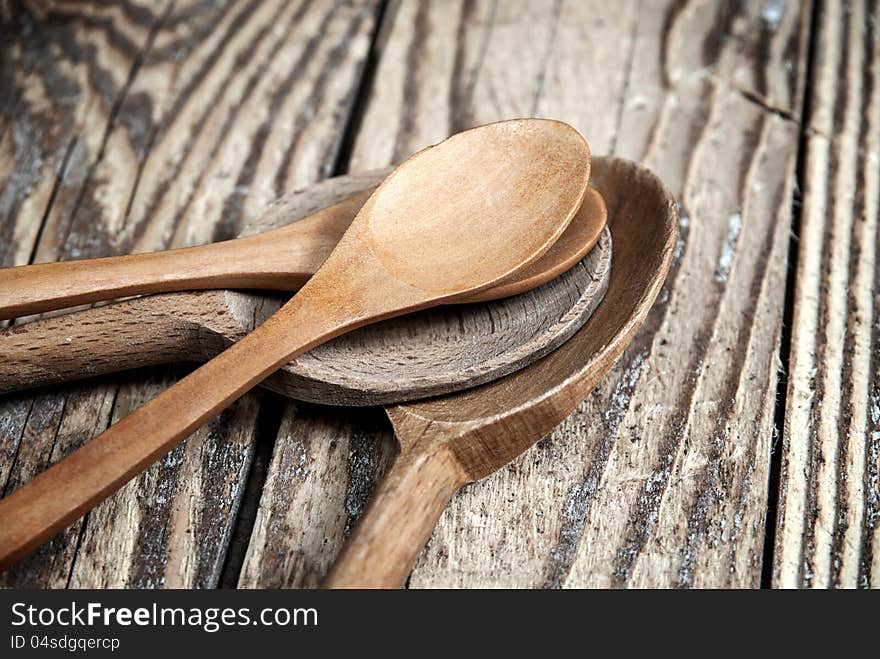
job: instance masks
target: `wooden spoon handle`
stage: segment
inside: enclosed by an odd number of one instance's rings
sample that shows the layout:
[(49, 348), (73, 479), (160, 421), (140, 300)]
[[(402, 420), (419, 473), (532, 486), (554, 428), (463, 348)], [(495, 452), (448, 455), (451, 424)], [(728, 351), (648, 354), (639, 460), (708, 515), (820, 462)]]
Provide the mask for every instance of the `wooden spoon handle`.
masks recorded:
[[(6, 319), (132, 295), (195, 289), (226, 288), (267, 288), (295, 290), (301, 287), (315, 268), (311, 254), (289, 254), (281, 273), (270, 259), (263, 272), (253, 272), (255, 250), (272, 237), (266, 235), (168, 251), (113, 257), (41, 264), (0, 269), (0, 319)], [(297, 272), (297, 256), (302, 256), (302, 273)], [(327, 249), (320, 257), (326, 257)]]
[(372, 191), (368, 189), (354, 194), (305, 218), (289, 223), (297, 213), (290, 210), (289, 198), (283, 198), (262, 216), (262, 223), (285, 224), (279, 228), (246, 237), (188, 248), (141, 254), (14, 267), (0, 270), (0, 320), (126, 296), (196, 289), (249, 288), (297, 291), (321, 265), (336, 245)]
[(299, 296), (247, 336), (91, 441), (0, 501), (0, 569), (4, 569), (24, 556), (93, 507), (282, 364), (338, 331), (337, 321), (326, 319), (333, 314), (320, 314), (320, 301)]
[(323, 585), (329, 588), (398, 588), (402, 587), (444, 509), (454, 493), (468, 480), (458, 463), (447, 449), (401, 452), (371, 500), (370, 504), (337, 559)]
[[(156, 297), (124, 301), (116, 304), (69, 313), (62, 316), (43, 319), (0, 330), (0, 394), (43, 386), (140, 367), (173, 362), (196, 360), (200, 355), (212, 356), (225, 348), (222, 337), (204, 330), (198, 322), (184, 318), (181, 313), (163, 313)], [(216, 341), (216, 349), (208, 352), (206, 342)]]

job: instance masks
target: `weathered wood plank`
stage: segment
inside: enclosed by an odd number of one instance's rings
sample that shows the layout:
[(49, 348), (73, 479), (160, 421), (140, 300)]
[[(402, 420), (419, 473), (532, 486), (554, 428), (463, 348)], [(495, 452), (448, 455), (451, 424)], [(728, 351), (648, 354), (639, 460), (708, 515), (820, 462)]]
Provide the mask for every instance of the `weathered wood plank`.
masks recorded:
[(380, 408), (334, 409), (303, 403), (287, 403), (278, 434), (238, 586), (249, 588), (281, 587), (290, 588), (317, 587), (329, 569), (345, 538), (360, 515), (377, 478), (383, 473), (394, 446), (387, 420)]
[[(149, 8), (130, 19), (122, 10), (107, 16), (104, 8), (86, 5), (63, 15), (30, 14), (26, 5), (17, 5), (5, 25), (10, 39), (4, 39), (4, 61), (14, 73), (4, 77), (4, 97), (35, 100), (30, 103), (15, 101), (8, 116), (14, 138), (16, 126), (28, 126), (28, 130), (18, 129), (32, 139), (18, 141), (2, 153), (14, 181), (18, 172), (27, 171), (29, 162), (49, 161), (52, 169), (42, 172), (52, 185), (18, 186), (5, 183), (3, 191), (10, 213), (2, 219), (5, 233), (27, 237), (26, 241), (18, 240), (6, 263), (21, 263), (31, 260), (48, 225), (56, 222), (61, 211), (72, 212), (89, 168), (89, 153), (97, 155), (116, 109), (126, 93), (126, 83), (151, 41), (150, 34), (160, 18)], [(106, 383), (3, 400), (4, 417), (13, 421), (3, 427), (4, 465), (3, 492), (8, 492), (55, 459), (55, 446), (61, 455), (104, 426), (112, 410), (115, 387)], [(60, 535), (31, 562), (1, 576), (3, 585), (41, 585), (59, 587), (67, 585), (81, 527), (77, 525)], [(44, 140), (59, 131), (63, 149), (57, 141)], [(39, 206), (39, 214), (28, 210)]]
[(880, 587), (880, 374), (880, 325), (877, 321), (880, 280), (877, 268), (880, 203), (880, 47), (876, 2), (820, 2), (816, 29), (808, 130), (804, 166), (803, 200), (787, 396), (773, 582), (776, 587)]
[[(111, 6), (84, 8), (80, 22), (61, 20), (41, 23), (20, 4), (5, 4), (0, 27), (4, 52), (0, 65), (0, 84), (3, 90), (3, 112), (0, 127), (0, 210), (0, 264), (7, 266), (29, 262), (45, 219), (51, 213), (55, 195), (61, 190), (68, 166), (81, 160), (85, 146), (79, 144), (87, 123), (106, 123), (114, 105), (122, 95), (126, 80), (138, 55), (147, 45), (151, 25), (158, 19), (152, 13), (138, 22), (129, 22), (122, 11)], [(99, 65), (99, 50), (104, 55), (113, 47), (107, 31), (101, 28), (112, 20), (127, 33), (127, 58), (111, 67)], [(90, 52), (96, 55), (91, 68), (84, 64)]]
[[(767, 5), (751, 3), (728, 14), (722, 11), (713, 17), (689, 7), (664, 21), (669, 31), (646, 42), (667, 55), (658, 57), (637, 49), (629, 90), (642, 105), (632, 114), (624, 113), (618, 148), (644, 160), (680, 191), (684, 236), (678, 271), (671, 278), (669, 301), (650, 344), (636, 346), (630, 368), (639, 373), (637, 381), (620, 381), (626, 411), (615, 390), (607, 404), (617, 417), (619, 441), (609, 450), (606, 465), (584, 523), (584, 534), (565, 585), (713, 587), (754, 587), (760, 583), (769, 469), (773, 438), (778, 342), (780, 332), (799, 125), (788, 118), (799, 109), (809, 16), (786, 4), (782, 13), (767, 15)], [(756, 87), (745, 92), (738, 81), (744, 52), (750, 58)], [(699, 50), (692, 46), (694, 34), (707, 34)], [(667, 81), (652, 96), (650, 80)], [(644, 26), (658, 22), (659, 17), (644, 16)], [(654, 114), (646, 131), (645, 111)]]
[[(380, 167), (466, 126), (511, 116), (536, 114), (567, 120), (586, 134), (595, 153), (609, 152), (648, 162), (677, 193), (682, 203), (682, 244), (667, 288), (632, 348), (600, 388), (555, 432), (510, 467), (460, 493), (448, 509), (411, 577), (410, 586), (754, 586), (760, 575), (785, 270), (809, 9), (781, 3), (726, 4), (706, 2), (622, 3), (610, 15), (601, 2), (402, 2), (389, 7), (381, 58), (353, 155), (353, 168)], [(351, 491), (366, 493), (361, 463), (375, 464), (375, 452), (360, 460), (356, 451), (320, 452), (318, 434), (337, 439), (347, 431), (344, 415), (287, 423), (278, 438), (268, 478), (277, 483), (297, 455), (307, 470), (311, 501), (320, 500), (321, 510), (302, 520), (296, 513), (300, 498), (274, 486), (266, 489), (241, 585), (315, 583), (345, 536)], [(378, 428), (372, 436), (387, 441), (389, 431)]]
[[(209, 3), (194, 1), (165, 5), (54, 3), (43, 18), (19, 11), (7, 42), (2, 82), (17, 103), (4, 114), (0, 168), (5, 198), (2, 229), (19, 238), (4, 263), (48, 260), (178, 246), (231, 236), (250, 213), (257, 213), (283, 191), (318, 180), (331, 171), (375, 20), (376, 2), (287, 2)], [(250, 395), (120, 492), (29, 560), (1, 577), (3, 585), (64, 586), (209, 586), (216, 584), (250, 462), (259, 398)], [(5, 492), (85, 441), (179, 376), (179, 368), (4, 400), (2, 447)], [(40, 147), (53, 157), (22, 157), (44, 134), (14, 126), (39, 120), (53, 138)], [(48, 192), (35, 181), (63, 168)], [(15, 140), (22, 131), (28, 142), (20, 147)]]

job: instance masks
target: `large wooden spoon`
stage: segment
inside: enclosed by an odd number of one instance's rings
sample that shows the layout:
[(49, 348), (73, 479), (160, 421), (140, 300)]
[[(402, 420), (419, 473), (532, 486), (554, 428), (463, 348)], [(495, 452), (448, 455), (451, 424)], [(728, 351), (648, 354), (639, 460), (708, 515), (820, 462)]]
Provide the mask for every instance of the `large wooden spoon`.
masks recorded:
[(637, 164), (614, 158), (598, 158), (593, 162), (594, 183), (606, 199), (614, 242), (611, 283), (605, 298), (587, 324), (562, 347), (524, 370), (482, 387), (425, 401), (386, 408), (399, 444), (399, 454), (328, 576), (327, 587), (401, 587), (449, 499), (462, 486), (491, 474), (525, 451), (571, 413), (620, 356), (652, 305), (668, 272), (678, 233), (678, 214), (672, 196), (652, 173)]
[[(296, 291), (319, 269), (384, 175), (368, 173), (357, 176), (354, 181), (371, 183), (341, 201), (299, 219), (291, 214), (291, 207), (299, 201), (295, 193), (282, 197), (246, 227), (240, 238), (205, 245), (149, 253), (31, 265), (0, 269), (0, 320), (39, 313), (128, 296), (189, 290), (224, 289), (255, 289)], [(550, 281), (582, 259), (597, 241), (605, 224), (604, 206), (596, 190), (588, 190), (582, 206), (562, 235), (540, 259), (518, 274), (515, 280), (472, 294), (465, 302), (480, 302), (514, 295)]]
[(322, 267), (289, 302), (248, 336), (25, 485), (0, 502), (0, 568), (12, 564), (91, 508), (249, 389), (292, 358), (340, 334), (375, 321), (454, 300), (499, 283), (538, 259), (558, 239), (580, 206), (587, 189), (590, 166), (588, 146), (578, 132), (563, 122), (524, 119), (497, 123), (465, 131), (416, 154), (399, 167), (371, 195)]

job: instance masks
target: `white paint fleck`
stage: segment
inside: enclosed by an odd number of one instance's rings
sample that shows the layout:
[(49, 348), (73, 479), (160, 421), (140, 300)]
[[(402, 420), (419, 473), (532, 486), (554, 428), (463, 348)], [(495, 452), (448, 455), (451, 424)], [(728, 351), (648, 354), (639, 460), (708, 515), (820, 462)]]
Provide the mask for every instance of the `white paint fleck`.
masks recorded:
[(771, 30), (775, 30), (781, 22), (784, 15), (785, 5), (784, 0), (769, 0), (765, 4), (761, 12), (761, 18), (764, 24)]
[(736, 245), (741, 228), (742, 221), (740, 212), (736, 211), (729, 216), (728, 223), (728, 230), (722, 248), (721, 254), (718, 261), (715, 272), (715, 280), (718, 282), (726, 282), (729, 276), (735, 251)]
[(629, 109), (634, 110), (640, 110), (645, 108), (649, 106), (650, 102), (650, 97), (646, 95), (642, 94), (635, 94), (630, 100), (628, 104)]
[(661, 470), (653, 473), (647, 480), (645, 488), (645, 492), (649, 494), (653, 493), (655, 487), (659, 487), (667, 481), (669, 476), (669, 467), (667, 466)]
[(687, 231), (689, 227), (689, 218), (679, 205), (679, 235), (673, 255), (673, 260), (676, 264), (680, 261), (686, 242)]

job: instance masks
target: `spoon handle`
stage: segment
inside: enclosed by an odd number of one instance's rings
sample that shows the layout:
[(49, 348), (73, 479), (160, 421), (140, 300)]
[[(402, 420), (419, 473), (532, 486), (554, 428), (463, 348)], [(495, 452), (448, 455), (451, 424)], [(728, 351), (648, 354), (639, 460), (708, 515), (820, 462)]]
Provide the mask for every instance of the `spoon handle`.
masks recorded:
[(449, 450), (444, 448), (420, 450), (416, 448), (410, 451), (401, 451), (388, 473), (374, 494), (369, 505), (326, 578), (324, 586), (330, 588), (399, 588), (403, 586), (417, 559), (447, 504), (455, 492), (468, 481), (462, 469)]
[[(273, 248), (273, 231), (262, 235), (193, 247), (141, 254), (40, 264), (0, 269), (0, 320), (133, 295), (196, 289), (225, 288), (258, 288), (292, 290), (300, 288), (320, 263), (306, 253), (279, 253)], [(328, 248), (320, 256), (326, 258)]]
[(297, 291), (321, 265), (336, 245), (371, 192), (373, 188), (356, 193), (297, 221), (291, 221), (288, 198), (283, 198), (264, 213), (258, 224), (290, 223), (285, 226), (246, 237), (193, 247), (141, 254), (40, 264), (0, 269), (0, 320), (133, 295), (178, 291), (229, 288), (249, 288)]
[[(184, 296), (174, 309), (166, 309), (181, 295), (169, 294), (123, 301), (110, 305), (73, 312), (59, 316), (34, 321), (0, 330), (0, 394), (54, 384), (146, 366), (175, 362), (201, 361), (200, 356), (209, 358), (225, 349), (222, 335), (204, 330), (198, 318), (186, 318), (183, 312), (187, 309), (181, 302), (193, 303)], [(200, 310), (196, 304), (193, 315)]]
[(4, 569), (27, 554), (96, 505), (269, 374), (297, 355), (343, 331), (339, 315), (322, 305), (321, 296), (300, 294), (246, 337), (83, 446), (0, 501), (0, 569)]

